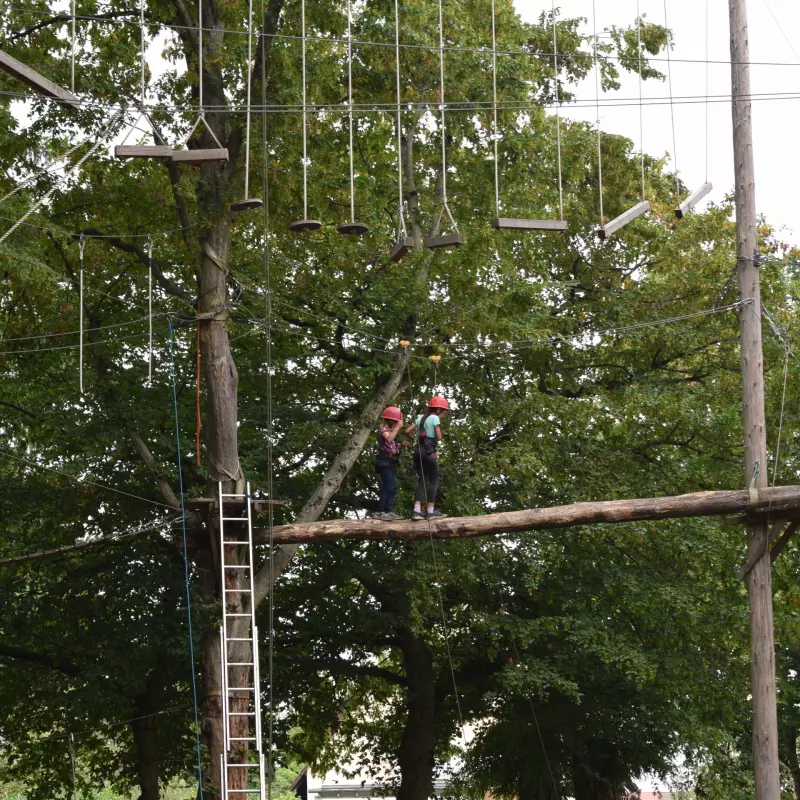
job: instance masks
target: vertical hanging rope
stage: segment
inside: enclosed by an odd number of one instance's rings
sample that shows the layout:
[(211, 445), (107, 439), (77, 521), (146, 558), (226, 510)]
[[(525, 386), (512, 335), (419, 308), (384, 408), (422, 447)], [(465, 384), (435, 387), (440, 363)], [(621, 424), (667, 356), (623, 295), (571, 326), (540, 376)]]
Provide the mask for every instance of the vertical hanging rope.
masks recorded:
[[(264, 245), (262, 249), (264, 270), (266, 336), (265, 340), (266, 356), (267, 432), (267, 457), (268, 467), (267, 478), (268, 508), (269, 576), (270, 588), (268, 600), (268, 696), (267, 793), (268, 800), (272, 800), (274, 711), (274, 597), (274, 513), (272, 502), (274, 497), (273, 482), (274, 469), (273, 460), (273, 442), (274, 430), (272, 394), (271, 303), (270, 225), (269, 208), (269, 171), (267, 138), (266, 81), (265, 51), (266, 39), (262, 33), (261, 84), (262, 130), (263, 231)], [(305, 134), (305, 49), (303, 53), (304, 129)], [(303, 47), (305, 48), (305, 19), (304, 14), (305, 0), (303, 0)], [(265, 18), (265, 2), (261, 0), (261, 19)], [(304, 220), (307, 215), (304, 210)]]
[(560, 118), (559, 69), (558, 64), (557, 33), (555, 0), (552, 0), (553, 53), (554, 57), (554, 82), (556, 109), (557, 135), (557, 153), (558, 175), (559, 211), (559, 217), (562, 222), (564, 218), (563, 207), (562, 162)]
[(604, 226), (603, 199), (602, 168), (602, 154), (600, 120), (600, 81), (598, 51), (598, 39), (596, 27), (596, 2), (593, 0), (592, 4), (593, 22), (594, 54), (594, 60), (596, 91), (597, 134), (598, 168), (600, 226)]
[[(307, 152), (307, 98), (306, 55), (306, 33), (305, 0), (301, 0), (301, 52), (302, 88), (302, 121), (303, 125), (302, 134), (303, 162), (302, 166), (303, 178), (303, 219), (308, 219), (307, 200), (308, 193), (307, 182), (308, 165)], [(266, 130), (264, 126), (264, 151), (266, 155)], [(266, 115), (263, 123), (266, 125)], [(266, 89), (262, 88), (262, 94)]]
[(496, 216), (500, 216), (499, 168), (498, 155), (498, 118), (497, 95), (496, 40), (496, 29), (495, 0), (491, 0), (492, 56), (493, 105), (492, 103), (493, 117), (493, 129), (492, 133), (494, 162), (494, 176), (495, 194)]
[(82, 233), (79, 238), (79, 391), (82, 396), (84, 392), (83, 365), (84, 357), (84, 254), (85, 240)]
[[(668, 41), (666, 51), (667, 55), (668, 83), (670, 103), (670, 111), (673, 146), (673, 159), (675, 166), (675, 177), (677, 204), (680, 205), (681, 199), (679, 173), (677, 151), (675, 122), (671, 68), (671, 58), (669, 42)], [(663, 4), (664, 8), (664, 15), (665, 29), (669, 31), (667, 11), (667, 0), (664, 0)], [(709, 102), (706, 95), (706, 103)]]
[(398, 0), (394, 0), (395, 24), (395, 56), (396, 78), (396, 117), (398, 184), (398, 239), (403, 239), (407, 233), (404, 217), (404, 204), (402, 162), (402, 136), (401, 113), (401, 85), (400, 62), (399, 19), (399, 5)]
[(192, 623), (191, 596), (189, 577), (189, 562), (188, 557), (184, 487), (182, 473), (182, 465), (177, 394), (177, 384), (173, 343), (173, 329), (171, 320), (168, 320), (169, 338), (170, 370), (173, 392), (173, 399), (175, 423), (175, 436), (180, 496), (180, 502), (185, 580), (185, 591), (187, 603), (187, 612), (190, 658), (191, 680), (193, 698), (199, 793), (200, 800), (204, 798), (201, 755), (200, 732), (195, 665)]
[(354, 198), (354, 155), (353, 132), (353, 101), (352, 78), (352, 32), (351, 28), (352, 20), (352, 1), (348, 0), (347, 9), (347, 53), (348, 75), (348, 103), (349, 137), (350, 199), (350, 219), (351, 223), (355, 223)]
[(76, 768), (76, 763), (74, 745), (74, 735), (70, 731), (68, 738), (71, 767), (73, 791), (73, 800), (77, 800), (77, 791)]
[(145, 33), (144, 10), (144, 0), (140, 0), (139, 5), (140, 48), (140, 111), (144, 113), (145, 105)]
[(153, 359), (153, 324), (152, 301), (152, 237), (148, 233), (147, 244), (148, 272), (148, 385), (152, 385)]
[(246, 118), (245, 149), (245, 175), (244, 198), (249, 198), (249, 175), (250, 153), (250, 129), (251, 107), (251, 83), (252, 61), (252, 30), (253, 8), (253, 0), (249, 0), (248, 7), (248, 50), (246, 87), (247, 95)]
[(639, 0), (637, 0), (636, 10), (637, 43), (638, 65), (639, 110), (640, 144), (641, 189), (641, 200), (645, 201), (645, 161), (643, 145), (643, 128), (642, 75), (642, 54), (641, 31), (641, 19), (639, 7)]
[(442, 190), (443, 206), (449, 215), (449, 210), (447, 192), (446, 136), (445, 109), (444, 55), (443, 28), (443, 17), (442, 0), (438, 0), (439, 56), (440, 88), (440, 126), (441, 132)]
[(71, 62), (70, 66), (71, 70), (71, 81), (70, 83), (71, 91), (74, 95), (75, 87), (75, 70), (76, 48), (76, 0), (71, 0)]
[(197, 467), (201, 467), (201, 437), (202, 427), (201, 404), (201, 332), (200, 327), (202, 323), (198, 318), (196, 326), (196, 428), (195, 437), (196, 463)]
[(709, 83), (709, 2), (706, 0), (705, 9), (705, 183), (708, 183), (709, 161)]

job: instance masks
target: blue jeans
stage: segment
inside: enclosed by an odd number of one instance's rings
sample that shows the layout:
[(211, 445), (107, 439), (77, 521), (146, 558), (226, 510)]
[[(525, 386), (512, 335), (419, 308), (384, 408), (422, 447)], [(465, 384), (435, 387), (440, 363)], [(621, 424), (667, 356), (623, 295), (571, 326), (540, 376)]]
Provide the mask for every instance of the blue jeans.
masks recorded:
[(398, 487), (396, 471), (392, 466), (375, 466), (379, 476), (380, 486), (378, 512), (392, 512), (393, 506)]

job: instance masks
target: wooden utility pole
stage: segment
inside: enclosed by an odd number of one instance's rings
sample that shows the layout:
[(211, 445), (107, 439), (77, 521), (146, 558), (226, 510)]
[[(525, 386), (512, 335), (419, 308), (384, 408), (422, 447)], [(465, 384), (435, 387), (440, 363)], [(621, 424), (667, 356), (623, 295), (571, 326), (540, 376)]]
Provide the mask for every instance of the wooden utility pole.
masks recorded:
[[(746, 486), (759, 490), (767, 486), (766, 440), (760, 294), (757, 252), (755, 199), (749, 68), (749, 49), (746, 0), (729, 0), (732, 91), (732, 107), (738, 274), (741, 305), (739, 315), (743, 393), (744, 446)], [(753, 565), (748, 577), (751, 642), (752, 734), (756, 800), (780, 800), (780, 791), (771, 573), (771, 561), (768, 555), (768, 525), (760, 520), (747, 525), (749, 560)]]

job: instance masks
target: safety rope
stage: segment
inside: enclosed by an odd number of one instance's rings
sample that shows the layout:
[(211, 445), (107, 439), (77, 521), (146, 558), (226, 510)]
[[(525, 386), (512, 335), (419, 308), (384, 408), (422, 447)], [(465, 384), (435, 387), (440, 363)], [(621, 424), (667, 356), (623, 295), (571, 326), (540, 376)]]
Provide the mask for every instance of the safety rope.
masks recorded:
[(637, 0), (636, 5), (637, 50), (638, 56), (638, 80), (639, 102), (640, 151), (641, 185), (641, 201), (644, 202), (645, 198), (645, 158), (643, 144), (644, 133), (643, 132), (643, 119), (642, 86), (643, 82), (642, 73), (642, 54), (641, 31), (642, 21), (641, 21), (639, 0)]
[(245, 199), (249, 198), (249, 176), (250, 154), (250, 130), (251, 108), (251, 84), (252, 62), (252, 49), (253, 5), (253, 0), (249, 0), (248, 7), (248, 50), (246, 90), (247, 94), (246, 126), (245, 143), (245, 178), (244, 195)]
[(708, 102), (709, 82), (709, 62), (708, 58), (709, 50), (709, 0), (706, 0), (705, 7), (705, 106), (705, 182), (708, 183), (709, 165), (709, 106)]
[(201, 403), (201, 326), (199, 319), (196, 328), (196, 362), (195, 366), (196, 372), (196, 424), (195, 439), (196, 461), (197, 468), (201, 466), (201, 440), (202, 426)]
[(84, 254), (85, 240), (81, 233), (78, 244), (79, 248), (79, 391), (82, 396), (84, 392), (83, 362), (84, 356)]
[(400, 62), (399, 19), (399, 5), (398, 0), (394, 0), (395, 26), (395, 52), (396, 82), (396, 113), (397, 117), (396, 124), (397, 146), (398, 188), (398, 239), (402, 240), (407, 235), (407, 231), (404, 216), (404, 203), (402, 161), (402, 135), (401, 112), (401, 85)]
[(442, 171), (441, 175), (442, 199), (442, 207), (433, 232), (438, 233), (443, 214), (446, 213), (454, 230), (458, 232), (457, 225), (449, 208), (447, 192), (446, 131), (445, 114), (446, 104), (445, 95), (443, 17), (442, 0), (438, 0), (439, 63), (440, 93), (439, 97), (441, 141), (441, 159)]
[[(272, 299), (270, 245), (270, 193), (266, 101), (266, 72), (264, 48), (267, 40), (261, 36), (261, 73), (262, 111), (262, 158), (263, 230), (264, 244), (262, 249), (264, 272), (266, 333), (265, 338), (266, 361), (267, 429), (267, 467), (269, 566), (268, 626), (268, 710), (267, 775), (267, 798), (272, 799), (274, 718), (274, 586), (275, 580), (274, 511), (273, 507), (274, 491), (274, 454), (273, 450), (274, 424), (272, 385)], [(303, 99), (305, 108), (305, 47), (303, 53)], [(302, 1), (303, 29), (305, 36), (305, 0)], [(261, 18), (265, 19), (265, 1), (261, 0)], [(307, 216), (305, 205), (305, 175), (304, 171), (304, 220)], [(305, 145), (304, 141), (304, 166), (305, 162)], [(304, 116), (304, 137), (305, 133), (305, 120)]]
[(152, 301), (153, 295), (152, 274), (152, 237), (148, 235), (146, 251), (148, 263), (148, 385), (152, 386), (153, 360), (153, 316)]
[(145, 106), (145, 37), (144, 0), (140, 0), (139, 5), (140, 48), (140, 109), (143, 113)]
[(176, 454), (178, 471), (184, 566), (185, 588), (187, 604), (188, 635), (189, 640), (191, 679), (193, 698), (199, 798), (203, 800), (203, 781), (201, 755), (200, 730), (196, 682), (191, 603), (191, 594), (189, 576), (189, 568), (184, 488), (182, 472), (182, 462), (177, 394), (177, 383), (173, 342), (173, 329), (171, 320), (168, 321), (169, 331), (170, 371), (172, 384), (175, 425)]
[(594, 48), (594, 67), (595, 75), (597, 127), (598, 172), (599, 205), (600, 217), (600, 226), (604, 226), (603, 199), (602, 158), (601, 129), (600, 126), (600, 79), (598, 53), (598, 39), (596, 27), (596, 0), (592, 0), (592, 7), (593, 30)]
[(555, 0), (552, 0), (552, 9), (553, 47), (554, 69), (554, 82), (556, 117), (558, 182), (559, 204), (559, 217), (562, 222), (564, 220), (563, 199), (562, 160), (561, 133), (561, 119), (560, 110), (561, 106), (559, 86), (559, 74), (557, 40), (557, 33)]
[(74, 735), (70, 732), (68, 736), (69, 751), (71, 766), (73, 793), (73, 800), (77, 800), (77, 789), (76, 768), (76, 764), (74, 742)]
[(71, 78), (70, 83), (71, 91), (74, 95), (75, 89), (75, 72), (76, 50), (76, 0), (71, 0), (71, 55), (70, 62)]

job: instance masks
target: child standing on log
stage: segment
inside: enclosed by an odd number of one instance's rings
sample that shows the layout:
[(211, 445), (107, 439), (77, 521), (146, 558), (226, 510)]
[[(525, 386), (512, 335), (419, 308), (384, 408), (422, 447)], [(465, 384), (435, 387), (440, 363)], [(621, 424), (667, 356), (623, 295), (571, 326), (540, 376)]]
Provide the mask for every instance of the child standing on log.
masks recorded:
[(379, 429), (378, 448), (375, 464), (379, 477), (380, 486), (378, 510), (374, 513), (374, 518), (388, 521), (401, 519), (401, 516), (393, 512), (393, 505), (397, 490), (397, 477), (396, 473), (400, 458), (400, 444), (396, 438), (401, 429), (402, 421), (402, 413), (398, 407), (387, 407), (382, 413), (382, 422)]
[[(438, 443), (442, 440), (441, 423), (449, 408), (448, 401), (444, 397), (436, 395), (430, 399), (426, 415), (418, 416), (415, 423), (408, 426), (404, 433), (411, 440), (412, 433), (417, 430), (417, 447), (414, 452), (415, 465), (419, 479), (415, 495), (414, 509), (412, 519), (416, 521), (426, 519), (440, 519), (447, 516), (434, 508), (438, 485)], [(426, 512), (422, 511), (422, 502), (427, 504)]]

